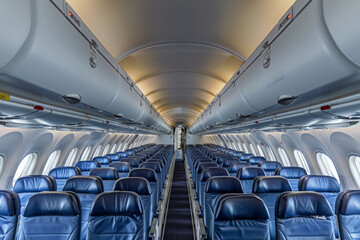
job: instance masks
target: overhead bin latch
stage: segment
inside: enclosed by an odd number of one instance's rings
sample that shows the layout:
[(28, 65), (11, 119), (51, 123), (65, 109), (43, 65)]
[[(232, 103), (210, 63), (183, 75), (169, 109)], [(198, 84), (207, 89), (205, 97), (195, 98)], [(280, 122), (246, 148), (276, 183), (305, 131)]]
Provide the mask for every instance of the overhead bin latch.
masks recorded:
[(96, 42), (92, 39), (90, 43), (90, 50), (89, 63), (92, 68), (96, 68), (97, 64), (96, 62), (97, 54), (97, 50), (98, 46)]
[(263, 46), (264, 51), (263, 52), (262, 54), (263, 58), (263, 66), (265, 69), (268, 68), (271, 62), (271, 54), (270, 45), (268, 41), (266, 41)]

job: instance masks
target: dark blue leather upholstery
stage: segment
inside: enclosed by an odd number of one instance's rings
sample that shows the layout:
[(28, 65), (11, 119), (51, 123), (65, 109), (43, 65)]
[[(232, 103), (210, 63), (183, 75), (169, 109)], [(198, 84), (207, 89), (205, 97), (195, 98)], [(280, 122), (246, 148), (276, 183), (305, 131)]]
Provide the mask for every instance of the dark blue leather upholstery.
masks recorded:
[(94, 203), (90, 212), (90, 216), (88, 226), (87, 240), (102, 240), (125, 239), (141, 240), (144, 239), (144, 231), (143, 227), (144, 223), (143, 209), (140, 196), (133, 192), (123, 192), (118, 191), (114, 192), (106, 192), (99, 195), (94, 201)]
[(157, 203), (159, 200), (161, 192), (161, 185), (160, 187), (161, 182), (157, 180), (156, 172), (152, 169), (148, 168), (140, 168), (136, 169), (132, 169), (129, 174), (128, 176), (131, 177), (142, 177), (148, 180), (150, 186), (151, 192), (155, 191), (155, 205), (157, 205)]
[(240, 180), (235, 177), (225, 176), (218, 176), (210, 178), (206, 183), (205, 188), (205, 203), (203, 208), (204, 210), (204, 218), (207, 234), (209, 239), (212, 239), (213, 230), (214, 216), (214, 210), (216, 206), (218, 200), (221, 195), (228, 193), (243, 193), (242, 185)]
[(255, 178), (253, 185), (253, 193), (255, 194), (263, 200), (268, 209), (270, 218), (269, 219), (270, 233), (270, 237), (272, 240), (276, 239), (276, 235), (275, 212), (276, 198), (283, 192), (292, 191), (290, 184), (286, 178), (279, 176), (262, 176)]
[(237, 172), (240, 168), (252, 166), (248, 163), (242, 163), (238, 162), (240, 163), (234, 163), (229, 166), (229, 175), (232, 176), (236, 176)]
[(11, 240), (15, 239), (15, 235), (17, 227), (18, 217), (20, 213), (20, 201), (19, 197), (17, 193), (12, 191), (0, 190), (0, 239), (3, 240)]
[(97, 176), (101, 178), (103, 182), (104, 187), (104, 191), (112, 191), (114, 185), (117, 179), (118, 181), (119, 177), (118, 172), (115, 168), (109, 167), (105, 168), (95, 168), (90, 171), (89, 176)]
[(14, 186), (13, 190), (18, 193), (20, 199), (21, 205), (21, 214), (23, 213), (25, 206), (27, 203), (30, 197), (34, 195), (36, 193), (44, 191), (56, 191), (56, 186), (55, 179), (52, 177), (44, 175), (29, 175), (31, 176), (27, 176), (19, 178), (16, 182)]
[(277, 199), (275, 211), (276, 215), (277, 240), (294, 239), (309, 239), (330, 240), (335, 239), (331, 217), (333, 213), (329, 204), (325, 197), (319, 193), (309, 191), (307, 192), (285, 192), (279, 195)]
[(118, 154), (121, 158), (125, 158), (129, 156), (128, 155), (126, 152), (118, 152), (115, 154)]
[(110, 163), (108, 167), (112, 167), (116, 169), (117, 169), (119, 177), (120, 178), (127, 177), (131, 168), (126, 162), (113, 162), (111, 163)]
[(359, 226), (360, 218), (360, 190), (348, 190), (339, 194), (336, 203), (336, 213), (339, 226), (339, 230), (340, 236), (342, 240), (360, 240), (360, 224)]
[(81, 174), (87, 176), (89, 175), (90, 170), (94, 169), (95, 168), (99, 168), (102, 166), (96, 161), (80, 161), (76, 163), (75, 167), (77, 167), (81, 170)]
[(202, 172), (207, 168), (213, 167), (217, 167), (217, 164), (212, 162), (210, 163), (200, 163), (197, 168), (196, 170), (195, 181), (196, 192), (199, 192), (201, 176)]
[(97, 161), (101, 166), (102, 167), (108, 167), (108, 165), (112, 162), (110, 158), (109, 157), (105, 157), (104, 155), (104, 157), (98, 156), (99, 157), (95, 157), (94, 156), (93, 161)]
[(252, 156), (254, 157), (250, 157), (248, 160), (248, 161), (252, 166), (256, 166), (257, 167), (260, 162), (266, 161), (264, 157), (258, 156)]
[(158, 183), (160, 188), (158, 189), (162, 189), (163, 185), (162, 176), (162, 171), (159, 163), (142, 163), (140, 166), (140, 168), (146, 168), (153, 169), (156, 173), (157, 179), (159, 183)]
[(199, 199), (199, 203), (203, 210), (205, 203), (205, 187), (207, 180), (211, 178), (211, 177), (220, 176), (229, 176), (228, 172), (224, 168), (218, 167), (212, 167), (205, 169), (202, 173), (200, 178), (201, 180), (199, 185), (200, 185), (199, 191), (198, 193)]
[(57, 190), (60, 191), (62, 190), (65, 183), (68, 178), (78, 175), (81, 175), (81, 171), (79, 168), (75, 167), (58, 167), (53, 169), (49, 172), (49, 176), (53, 177), (55, 179), (57, 186)]
[(239, 158), (241, 161), (245, 161), (248, 162), (249, 158), (255, 156), (252, 154), (241, 154), (240, 156), (239, 154)]
[(131, 168), (135, 168), (139, 167), (140, 163), (138, 160), (130, 158), (123, 158), (125, 159), (121, 159), (120, 161), (128, 164)]
[(268, 222), (269, 216), (268, 212), (264, 203), (261, 199), (254, 195), (239, 194), (235, 195), (229, 194), (225, 194), (219, 198), (215, 211), (214, 230), (212, 239), (216, 240), (239, 239), (262, 239), (266, 240), (270, 239), (269, 226)]
[(284, 177), (288, 179), (292, 187), (293, 191), (298, 191), (298, 189), (299, 179), (304, 176), (307, 175), (306, 170), (300, 167), (281, 167), (276, 170), (275, 175), (279, 175)]
[(221, 166), (225, 168), (227, 168), (231, 165), (235, 163), (239, 163), (242, 162), (238, 159), (232, 158), (234, 159), (226, 159), (223, 161)]
[(76, 177), (69, 178), (66, 182), (63, 189), (65, 191), (70, 191), (76, 193), (81, 203), (81, 210), (82, 214), (81, 225), (81, 240), (85, 240), (87, 232), (87, 224), (89, 217), (89, 213), (93, 202), (96, 196), (104, 191), (103, 184), (100, 178), (95, 176), (74, 176)]
[(113, 162), (116, 161), (120, 161), (121, 157), (117, 154), (106, 154), (105, 157), (111, 158), (109, 159)]
[(30, 198), (23, 214), (20, 220), (20, 239), (27, 239), (46, 240), (50, 239), (59, 240), (73, 240), (80, 239), (81, 221), (81, 213), (79, 200), (75, 193), (69, 192), (42, 192), (34, 195)]
[[(313, 191), (318, 192), (325, 196), (329, 203), (333, 211), (334, 213), (335, 211), (335, 207), (336, 199), (338, 195), (340, 192), (340, 186), (338, 182), (335, 178), (330, 176), (313, 175), (309, 175), (307, 176), (303, 176), (299, 181), (299, 191)], [(335, 237), (339, 237), (336, 221), (335, 216), (333, 216), (332, 219), (334, 227)]]
[(238, 178), (241, 180), (243, 188), (245, 193), (252, 193), (252, 188), (254, 179), (259, 176), (265, 176), (265, 173), (263, 169), (258, 167), (245, 167), (238, 170), (237, 177)]
[(144, 178), (140, 177), (130, 177), (126, 178), (119, 179), (114, 186), (114, 191), (128, 191), (137, 193), (140, 196), (142, 203), (144, 215), (144, 239), (148, 239), (148, 235), (152, 219), (154, 215), (153, 214), (155, 211), (156, 206), (154, 196), (155, 198), (155, 192), (151, 192), (150, 186), (148, 181)]
[(282, 167), (282, 164), (280, 162), (272, 161), (263, 161), (259, 163), (258, 166), (259, 167), (263, 168), (267, 176), (271, 176), (275, 175), (275, 172), (277, 168)]

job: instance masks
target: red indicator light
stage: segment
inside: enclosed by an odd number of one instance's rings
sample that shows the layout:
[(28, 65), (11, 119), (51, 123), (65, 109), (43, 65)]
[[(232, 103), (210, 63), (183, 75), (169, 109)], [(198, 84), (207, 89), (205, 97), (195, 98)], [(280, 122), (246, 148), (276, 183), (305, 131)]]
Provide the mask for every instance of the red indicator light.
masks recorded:
[(107, 124), (109, 124), (109, 121), (106, 121)]
[(264, 143), (261, 142), (260, 145), (263, 146), (264, 146)]
[(87, 106), (88, 110), (90, 107), (91, 106)]
[(72, 16), (72, 12), (70, 10), (69, 12), (69, 16)]
[(291, 18), (291, 14), (290, 13), (287, 15), (287, 19), (290, 19)]
[(45, 109), (41, 106), (39, 105), (35, 105), (37, 106), (34, 106), (34, 109), (39, 111), (43, 111)]
[(258, 124), (260, 122), (256, 121), (255, 120), (255, 124)]
[(323, 105), (325, 106), (321, 106), (320, 109), (322, 111), (328, 110), (332, 108), (331, 107), (330, 105)]

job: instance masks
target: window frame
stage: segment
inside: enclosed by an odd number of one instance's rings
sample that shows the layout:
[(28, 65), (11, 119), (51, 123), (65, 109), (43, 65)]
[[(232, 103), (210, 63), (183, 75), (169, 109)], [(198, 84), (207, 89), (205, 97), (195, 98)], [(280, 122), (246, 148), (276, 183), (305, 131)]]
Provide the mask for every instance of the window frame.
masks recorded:
[(298, 166), (304, 168), (306, 170), (307, 174), (311, 174), (311, 172), (309, 166), (303, 153), (299, 150), (295, 149), (294, 152), (293, 150), (294, 156)]
[[(340, 184), (340, 177), (335, 165), (333, 161), (329, 156), (322, 152), (318, 152), (317, 154), (316, 152), (316, 157), (317, 163), (322, 174), (323, 175), (331, 176), (337, 179), (337, 180)], [(326, 164), (325, 165), (325, 160), (328, 163)]]
[(74, 148), (70, 151), (64, 164), (64, 166), (73, 166), (76, 161), (76, 157), (78, 153), (78, 148), (74, 147), (76, 148)]
[(93, 158), (100, 156), (101, 149), (102, 145), (101, 144), (96, 147), (92, 157)]
[(247, 154), (249, 154), (250, 153), (246, 143), (244, 141), (242, 145), (243, 145), (244, 152)]
[(51, 170), (56, 167), (59, 162), (61, 155), (61, 150), (54, 150), (48, 157), (42, 172), (43, 175), (48, 175)]
[(102, 152), (102, 156), (104, 156), (109, 153), (110, 152), (108, 152), (110, 148), (110, 144), (107, 144), (104, 148)]
[(251, 142), (249, 145), (249, 146), (251, 153), (255, 156), (259, 155), (258, 154), (255, 148)]
[(259, 153), (259, 155), (265, 158), (266, 157), (264, 152), (260, 144), (257, 144), (257, 149)]
[(87, 158), (90, 156), (90, 153), (92, 149), (92, 147), (90, 146), (86, 146), (82, 153), (80, 160), (81, 161), (85, 161), (90, 160), (92, 160)]
[(280, 157), (281, 162), (283, 166), (291, 166), (291, 163), (287, 153), (286, 152), (282, 147), (278, 147), (278, 149), (277, 147), (278, 153)]
[(277, 160), (273, 151), (271, 147), (270, 146), (266, 146), (266, 150), (269, 157), (269, 160), (272, 161), (276, 162)]
[[(31, 175), (33, 172), (35, 170), (38, 159), (38, 153), (34, 152), (31, 152), (29, 153), (23, 157), (15, 171), (15, 172), (12, 179), (12, 186), (14, 186), (17, 180), (22, 177), (29, 175)], [(22, 171), (21, 169), (20, 167), (22, 167)]]
[[(360, 156), (355, 154), (353, 154), (348, 157), (350, 171), (357, 186), (360, 187)], [(358, 160), (358, 163), (356, 163), (356, 160)]]
[(3, 171), (5, 164), (5, 156), (1, 155), (0, 156), (0, 178)]

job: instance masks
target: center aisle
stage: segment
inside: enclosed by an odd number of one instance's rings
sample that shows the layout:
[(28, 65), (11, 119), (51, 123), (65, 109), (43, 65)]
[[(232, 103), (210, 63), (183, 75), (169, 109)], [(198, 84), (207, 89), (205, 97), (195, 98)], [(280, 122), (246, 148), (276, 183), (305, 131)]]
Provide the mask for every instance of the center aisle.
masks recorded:
[(189, 199), (186, 180), (184, 160), (180, 159), (176, 159), (174, 171), (173, 181), (171, 191), (170, 199), (168, 208), (167, 217), (164, 235), (163, 239), (167, 240), (189, 240), (194, 239), (193, 234), (193, 228), (190, 207)]

